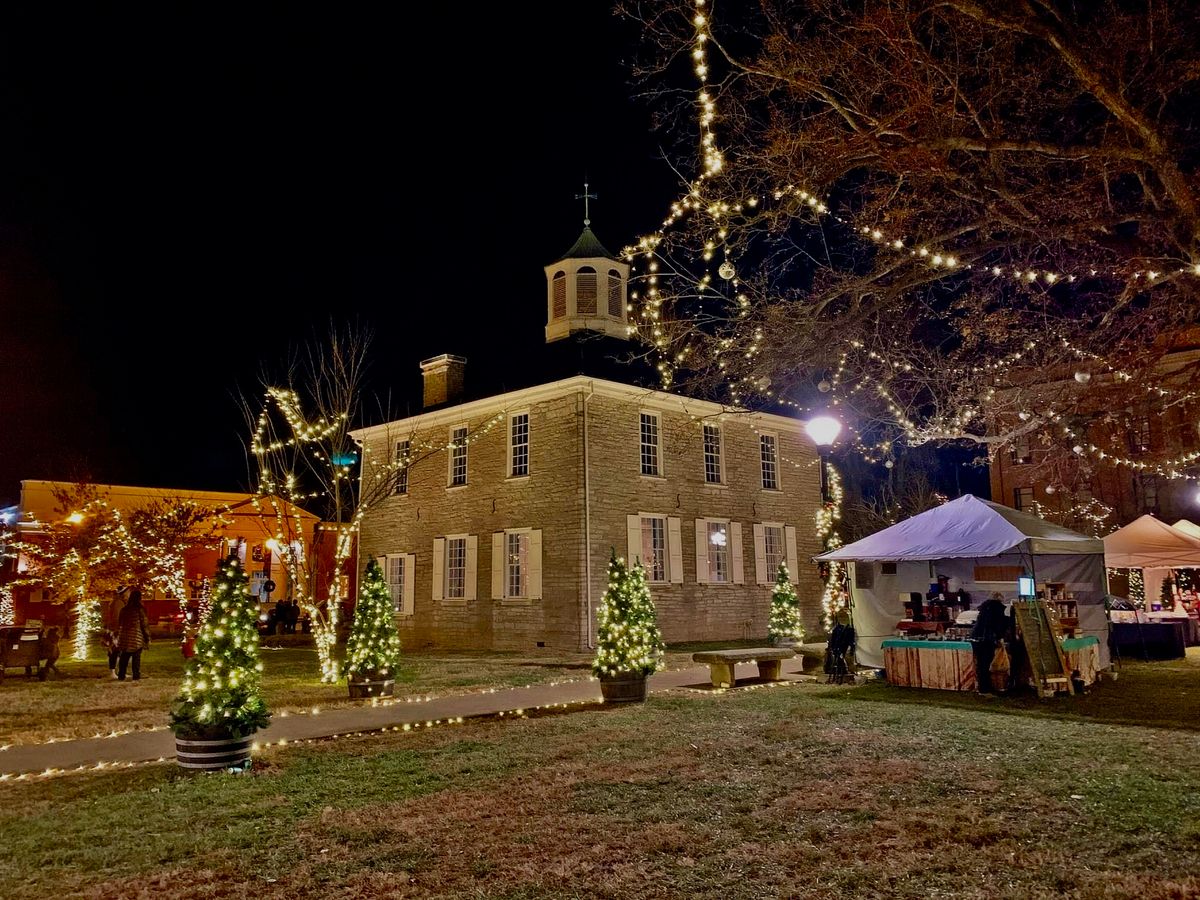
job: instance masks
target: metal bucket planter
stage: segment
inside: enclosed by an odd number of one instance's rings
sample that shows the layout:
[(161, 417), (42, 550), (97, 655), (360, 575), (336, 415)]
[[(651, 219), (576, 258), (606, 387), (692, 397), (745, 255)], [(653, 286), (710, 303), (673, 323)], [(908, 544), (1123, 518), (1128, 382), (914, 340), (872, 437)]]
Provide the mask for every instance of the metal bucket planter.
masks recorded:
[(348, 680), (349, 699), (366, 699), (378, 697), (394, 697), (395, 679), (382, 679), (380, 680)]
[(249, 768), (252, 736), (199, 740), (187, 739), (176, 736), (177, 762), (182, 768), (193, 771), (220, 771), (232, 769), (244, 769)]
[(607, 702), (617, 703), (628, 702), (644, 702), (647, 694), (647, 680), (645, 675), (632, 673), (620, 673), (612, 676), (601, 675), (599, 679), (603, 699)]

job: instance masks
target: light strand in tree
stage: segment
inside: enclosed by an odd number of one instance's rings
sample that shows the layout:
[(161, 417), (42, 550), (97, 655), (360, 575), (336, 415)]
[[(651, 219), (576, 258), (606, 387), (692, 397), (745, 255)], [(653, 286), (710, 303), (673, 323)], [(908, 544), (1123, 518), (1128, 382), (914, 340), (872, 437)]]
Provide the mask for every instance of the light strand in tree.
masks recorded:
[[(816, 535), (825, 553), (843, 547), (843, 542), (836, 528), (836, 523), (840, 521), (844, 492), (840, 474), (831, 463), (825, 462), (825, 468), (829, 497), (816, 512)], [(837, 614), (847, 608), (846, 595), (846, 569), (840, 561), (825, 562), (826, 569), (821, 604), (825, 627), (831, 630), (836, 621)]]

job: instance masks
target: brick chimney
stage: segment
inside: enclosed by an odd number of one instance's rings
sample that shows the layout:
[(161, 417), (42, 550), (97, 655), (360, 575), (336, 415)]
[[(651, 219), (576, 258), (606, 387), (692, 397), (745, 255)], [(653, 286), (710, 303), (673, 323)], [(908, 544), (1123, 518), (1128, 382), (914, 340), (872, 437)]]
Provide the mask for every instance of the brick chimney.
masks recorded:
[(448, 354), (443, 354), (420, 362), (424, 380), (423, 401), (423, 409), (459, 403), (463, 399), (465, 367), (467, 361), (464, 357)]

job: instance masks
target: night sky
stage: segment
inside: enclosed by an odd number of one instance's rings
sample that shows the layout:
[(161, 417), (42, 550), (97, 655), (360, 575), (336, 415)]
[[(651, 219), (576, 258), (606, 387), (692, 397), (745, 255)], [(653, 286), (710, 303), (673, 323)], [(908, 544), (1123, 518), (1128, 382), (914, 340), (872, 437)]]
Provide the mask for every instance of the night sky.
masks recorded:
[(571, 246), (581, 227), (580, 191), (586, 173), (599, 197), (591, 212), (596, 233), (612, 251), (659, 223), (678, 185), (662, 151), (672, 136), (651, 131), (652, 110), (635, 96), (628, 64), (637, 49), (637, 31), (612, 16), (610, 0), (555, 4), (553, 18), (529, 23), (509, 5), (421, 4), (418, 17), (405, 18), (399, 5), (380, 11), (327, 6), (313, 10), (123, 5), (72, 8), (10, 3), (0, 15), (0, 503), (16, 500), (21, 478), (70, 478), (185, 488), (242, 489), (248, 480), (237, 391), (256, 392), (261, 369), (281, 367), (290, 347), (335, 323), (359, 319), (374, 331), (372, 383), (400, 413), (419, 392), (418, 360), (447, 351), (469, 357), (468, 378), (511, 372), (514, 383), (527, 380), (525, 352), (541, 345), (545, 297), (543, 267)]

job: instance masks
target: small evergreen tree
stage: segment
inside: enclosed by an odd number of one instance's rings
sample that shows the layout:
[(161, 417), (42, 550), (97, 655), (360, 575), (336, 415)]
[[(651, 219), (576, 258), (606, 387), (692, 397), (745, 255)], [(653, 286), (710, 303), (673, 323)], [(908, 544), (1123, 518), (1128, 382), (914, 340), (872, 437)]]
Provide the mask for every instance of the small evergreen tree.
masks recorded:
[(368, 564), (354, 613), (351, 631), (348, 639), (344, 671), (349, 679), (371, 681), (393, 677), (399, 662), (401, 646), (395, 623), (392, 597), (382, 569), (377, 560), (371, 559)]
[(195, 739), (215, 739), (247, 736), (266, 725), (270, 716), (260, 690), (261, 665), (257, 624), (257, 603), (248, 590), (248, 581), (237, 555), (219, 562), (213, 583), (211, 613), (197, 635), (195, 655), (187, 661), (182, 686), (171, 715), (171, 728), (178, 736)]
[(626, 673), (648, 676), (658, 670), (662, 662), (664, 645), (657, 622), (656, 613), (643, 568), (639, 565), (630, 570), (614, 551), (609, 567), (609, 585), (598, 611), (597, 649), (592, 668), (596, 676), (611, 676)]
[(1166, 578), (1162, 583), (1161, 587), (1160, 598), (1161, 607), (1163, 611), (1169, 611), (1173, 610), (1175, 605), (1174, 592), (1174, 583), (1171, 578)]
[(793, 586), (785, 563), (781, 562), (778, 569), (776, 583), (772, 596), (768, 627), (768, 637), (772, 642), (793, 641), (802, 641), (805, 635), (800, 616), (798, 597)]

